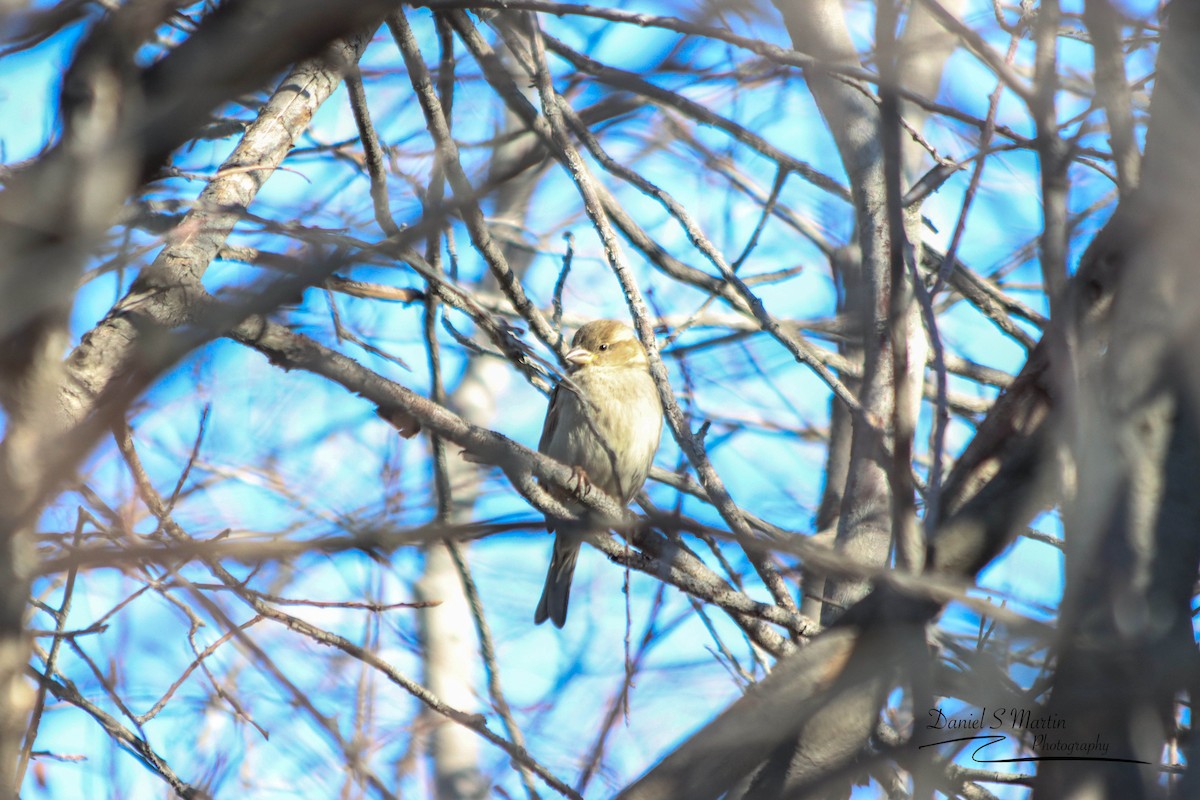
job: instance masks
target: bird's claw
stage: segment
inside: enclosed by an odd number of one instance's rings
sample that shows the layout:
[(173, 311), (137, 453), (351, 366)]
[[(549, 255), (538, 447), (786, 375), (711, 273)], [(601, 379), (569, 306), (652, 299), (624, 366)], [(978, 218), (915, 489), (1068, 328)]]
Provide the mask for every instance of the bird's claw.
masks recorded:
[(572, 477), (569, 484), (576, 496), (581, 498), (585, 497), (590, 493), (592, 486), (586, 471), (583, 467), (576, 465), (572, 467)]

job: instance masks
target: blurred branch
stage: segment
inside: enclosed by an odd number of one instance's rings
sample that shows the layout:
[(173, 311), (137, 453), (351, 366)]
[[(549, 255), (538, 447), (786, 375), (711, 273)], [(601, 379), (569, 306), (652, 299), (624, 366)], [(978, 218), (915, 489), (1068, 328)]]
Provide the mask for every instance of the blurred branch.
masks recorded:
[(959, 37), (969, 50), (979, 58), (1011, 91), (1028, 104), (1033, 104), (1035, 91), (1026, 85), (1022, 79), (1013, 72), (1011, 68), (1001, 56), (997, 54), (980, 34), (963, 23), (936, 0), (919, 0), (945, 28)]
[(179, 778), (164, 759), (143, 739), (137, 736), (120, 722), (82, 695), (72, 681), (62, 676), (56, 680), (28, 666), (26, 674), (60, 700), (75, 706), (89, 714), (111, 737), (136, 756), (154, 773), (161, 777), (181, 798), (200, 800), (209, 796), (203, 789), (190, 785)]
[(1125, 197), (1139, 185), (1141, 157), (1135, 135), (1132, 93), (1127, 80), (1117, 14), (1108, 0), (1086, 0), (1083, 18), (1093, 45), (1097, 96), (1105, 107), (1121, 196)]
[[(619, 796), (628, 800), (679, 796), (714, 797), (748, 774), (765, 754), (805, 730), (828, 738), (837, 727), (837, 719), (857, 706), (873, 720), (875, 712), (862, 705), (889, 684), (879, 673), (878, 664), (903, 664), (938, 605), (896, 603), (888, 590), (877, 589), (801, 652), (786, 659), (748, 694)], [(1022, 373), (994, 408), (949, 478), (942, 502), (947, 511), (932, 543), (928, 570), (961, 575), (973, 575), (1007, 546), (1015, 526), (1028, 518), (1054, 491), (1055, 478), (1045, 475), (1037, 463), (1050, 451), (1045, 412), (1053, 390), (1047, 383), (1045, 341), (1032, 354)], [(1071, 285), (1085, 311), (1104, 304), (1112, 287), (1112, 246), (1121, 247), (1122, 235), (1115, 232), (1124, 222), (1113, 220), (1094, 244)], [(705, 754), (722, 751), (725, 757), (720, 765), (713, 764)], [(820, 770), (798, 780), (799, 787), (819, 779)], [(848, 742), (845, 753), (855, 753), (857, 746)], [(830, 682), (846, 687), (842, 692), (833, 691)]]
[(634, 92), (655, 102), (661, 106), (677, 110), (700, 124), (712, 126), (724, 130), (736, 140), (777, 162), (782, 170), (796, 173), (814, 185), (845, 201), (850, 199), (850, 192), (837, 181), (802, 161), (773, 146), (762, 137), (734, 121), (715, 113), (710, 109), (677, 93), (657, 86), (631, 72), (602, 64), (572, 49), (553, 37), (543, 34), (547, 49), (564, 58), (580, 71), (616, 88)]
[(526, 296), (524, 290), (486, 224), (482, 211), (474, 200), (475, 192), (460, 162), (458, 147), (450, 133), (439, 99), (434, 91), (428, 70), (418, 48), (417, 42), (402, 12), (390, 15), (387, 24), (403, 57), (416, 93), (448, 181), (462, 205), (463, 217), (476, 249), (484, 256), (492, 273), (517, 312), (528, 322), (534, 335), (562, 360), (566, 352), (556, 334), (540, 311)]

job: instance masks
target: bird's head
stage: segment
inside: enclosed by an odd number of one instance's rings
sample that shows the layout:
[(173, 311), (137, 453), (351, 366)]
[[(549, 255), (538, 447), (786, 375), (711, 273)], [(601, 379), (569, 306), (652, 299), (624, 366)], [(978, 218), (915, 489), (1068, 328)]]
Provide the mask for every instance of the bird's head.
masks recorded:
[(630, 327), (614, 320), (597, 320), (586, 324), (577, 331), (572, 341), (572, 349), (565, 355), (573, 371), (585, 367), (615, 368), (630, 367), (648, 367), (648, 362), (645, 350)]

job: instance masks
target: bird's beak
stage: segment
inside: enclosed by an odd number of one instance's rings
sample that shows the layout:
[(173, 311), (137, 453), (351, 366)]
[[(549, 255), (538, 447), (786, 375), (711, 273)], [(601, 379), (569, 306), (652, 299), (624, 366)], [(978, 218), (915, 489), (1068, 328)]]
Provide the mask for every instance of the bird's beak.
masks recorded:
[(568, 363), (577, 366), (582, 366), (591, 363), (595, 357), (592, 352), (582, 347), (575, 347), (566, 354), (565, 358)]

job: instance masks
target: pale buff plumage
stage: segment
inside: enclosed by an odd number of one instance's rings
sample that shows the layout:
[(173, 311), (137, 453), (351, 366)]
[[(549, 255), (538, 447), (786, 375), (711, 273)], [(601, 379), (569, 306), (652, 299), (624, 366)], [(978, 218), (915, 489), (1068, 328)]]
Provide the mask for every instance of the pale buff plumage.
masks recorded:
[[(662, 432), (662, 411), (656, 387), (649, 373), (646, 353), (630, 327), (610, 320), (598, 320), (582, 326), (575, 335), (567, 359), (571, 366), (568, 377), (553, 392), (538, 449), (557, 460), (585, 471), (589, 484), (600, 489), (627, 505), (641, 488), (649, 472)], [(537, 625), (549, 618), (560, 628), (565, 623), (570, 586), (584, 532), (559, 529), (556, 534), (551, 563), (535, 616)]]

